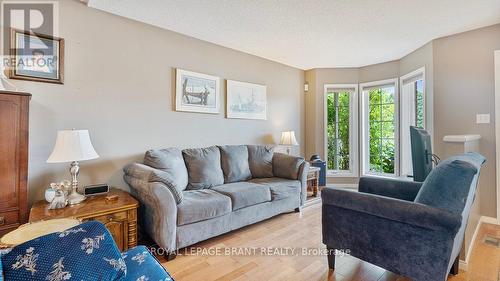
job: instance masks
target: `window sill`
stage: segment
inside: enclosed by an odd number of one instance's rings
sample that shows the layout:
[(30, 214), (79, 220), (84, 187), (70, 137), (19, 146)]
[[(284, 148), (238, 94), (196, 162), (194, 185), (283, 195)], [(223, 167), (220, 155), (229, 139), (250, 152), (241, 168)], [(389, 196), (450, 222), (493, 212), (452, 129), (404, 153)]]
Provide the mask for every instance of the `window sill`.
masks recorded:
[(328, 178), (357, 178), (358, 176), (358, 174), (357, 173), (347, 172), (333, 172), (327, 171), (326, 176)]

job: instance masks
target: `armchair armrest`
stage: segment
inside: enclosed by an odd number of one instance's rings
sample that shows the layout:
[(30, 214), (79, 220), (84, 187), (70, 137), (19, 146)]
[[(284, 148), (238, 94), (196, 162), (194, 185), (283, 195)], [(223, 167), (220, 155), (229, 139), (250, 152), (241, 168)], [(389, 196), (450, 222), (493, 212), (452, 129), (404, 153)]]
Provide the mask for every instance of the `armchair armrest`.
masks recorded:
[(371, 177), (361, 177), (359, 183), (359, 192), (374, 194), (389, 197), (395, 198), (408, 201), (414, 201), (414, 200), (422, 185), (422, 183), (418, 182), (400, 180), (394, 179), (390, 179)]
[(171, 190), (164, 182), (158, 181), (150, 181), (150, 175), (152, 171), (157, 169), (142, 164), (134, 163), (124, 167), (124, 179), (130, 186), (133, 192), (138, 198), (141, 204), (140, 212), (141, 218), (141, 225), (155, 242), (166, 251), (172, 251), (176, 250), (177, 205), (177, 203)]
[(328, 188), (324, 188), (321, 193), (323, 202), (323, 205), (333, 205), (339, 207), (356, 211), (394, 221), (427, 229), (441, 231), (445, 231), (452, 234), (456, 233), (461, 225), (461, 216), (448, 211), (425, 205), (393, 198), (351, 191)]

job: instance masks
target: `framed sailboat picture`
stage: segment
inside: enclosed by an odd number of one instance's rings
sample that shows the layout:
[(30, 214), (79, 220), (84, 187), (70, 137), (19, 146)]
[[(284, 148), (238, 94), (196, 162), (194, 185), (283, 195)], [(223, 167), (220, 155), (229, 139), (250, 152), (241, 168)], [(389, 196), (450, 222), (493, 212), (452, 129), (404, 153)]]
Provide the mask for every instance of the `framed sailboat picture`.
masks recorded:
[(267, 118), (267, 87), (263, 85), (237, 81), (227, 80), (227, 118), (247, 119), (266, 120)]

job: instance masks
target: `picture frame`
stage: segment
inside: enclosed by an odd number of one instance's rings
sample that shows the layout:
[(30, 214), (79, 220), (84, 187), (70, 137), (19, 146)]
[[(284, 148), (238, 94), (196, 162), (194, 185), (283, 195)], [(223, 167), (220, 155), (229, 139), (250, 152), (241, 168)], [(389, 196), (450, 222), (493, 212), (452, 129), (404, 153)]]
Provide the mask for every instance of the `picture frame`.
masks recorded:
[(220, 112), (220, 77), (209, 75), (186, 70), (180, 69), (176, 69), (176, 93), (175, 98), (176, 103), (175, 111), (217, 114)]
[(227, 118), (261, 120), (267, 120), (267, 86), (263, 85), (245, 82), (231, 80), (227, 80), (227, 89), (226, 116)]
[(57, 37), (11, 28), (10, 49), (11, 60), (14, 64), (9, 68), (8, 75), (10, 79), (14, 79), (59, 84), (64, 84), (64, 39)]

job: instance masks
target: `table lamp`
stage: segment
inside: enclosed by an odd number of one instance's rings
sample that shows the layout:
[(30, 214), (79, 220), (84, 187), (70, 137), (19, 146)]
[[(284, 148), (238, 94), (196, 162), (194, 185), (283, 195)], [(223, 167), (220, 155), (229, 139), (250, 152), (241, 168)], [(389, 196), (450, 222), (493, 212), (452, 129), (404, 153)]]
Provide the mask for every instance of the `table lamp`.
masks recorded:
[(291, 147), (294, 146), (299, 145), (296, 139), (294, 131), (283, 131), (281, 135), (280, 145), (286, 146), (287, 148), (287, 154), (290, 155)]
[(71, 186), (71, 192), (67, 198), (70, 205), (77, 204), (85, 200), (87, 198), (77, 192), (78, 184), (79, 165), (77, 161), (91, 160), (99, 157), (99, 156), (94, 149), (90, 139), (88, 130), (62, 130), (57, 133), (56, 143), (53, 150), (46, 163), (61, 163), (70, 162)]

